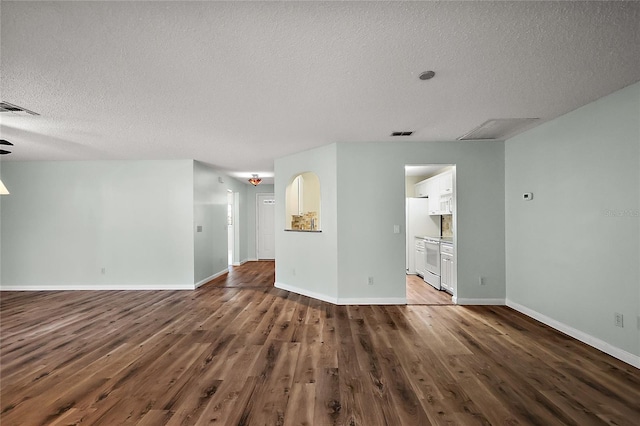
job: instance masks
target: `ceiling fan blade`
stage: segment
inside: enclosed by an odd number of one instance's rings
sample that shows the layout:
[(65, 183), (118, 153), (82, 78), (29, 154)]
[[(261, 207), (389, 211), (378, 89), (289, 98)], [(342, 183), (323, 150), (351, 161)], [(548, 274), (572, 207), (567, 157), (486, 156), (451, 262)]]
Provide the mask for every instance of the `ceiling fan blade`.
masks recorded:
[(0, 145), (8, 145), (13, 146), (13, 143), (10, 142), (6, 140), (2, 139), (0, 139)]
[(4, 150), (0, 150), (0, 155), (10, 154), (12, 152)]

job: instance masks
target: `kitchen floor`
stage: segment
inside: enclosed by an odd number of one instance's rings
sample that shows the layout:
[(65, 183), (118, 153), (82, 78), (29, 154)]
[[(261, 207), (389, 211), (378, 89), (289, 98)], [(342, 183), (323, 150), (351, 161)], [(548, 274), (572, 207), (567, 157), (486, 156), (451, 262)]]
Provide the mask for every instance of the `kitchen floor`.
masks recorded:
[(412, 305), (453, 305), (452, 296), (444, 291), (439, 291), (423, 281), (423, 279), (416, 275), (406, 275), (407, 295), (407, 304)]

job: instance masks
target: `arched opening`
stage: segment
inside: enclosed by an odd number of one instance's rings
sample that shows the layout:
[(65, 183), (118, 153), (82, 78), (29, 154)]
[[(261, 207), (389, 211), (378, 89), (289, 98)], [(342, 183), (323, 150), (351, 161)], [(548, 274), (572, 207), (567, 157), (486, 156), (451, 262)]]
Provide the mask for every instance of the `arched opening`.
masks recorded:
[(321, 231), (321, 210), (320, 181), (317, 175), (312, 172), (304, 172), (293, 177), (286, 189), (285, 198), (286, 198), (285, 221), (286, 230), (318, 232)]

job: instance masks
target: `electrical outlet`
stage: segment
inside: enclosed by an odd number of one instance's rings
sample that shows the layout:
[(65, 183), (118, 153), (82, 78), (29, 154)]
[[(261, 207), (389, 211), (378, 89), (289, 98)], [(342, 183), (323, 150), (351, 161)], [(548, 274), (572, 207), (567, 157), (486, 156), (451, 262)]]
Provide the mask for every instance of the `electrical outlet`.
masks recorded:
[(394, 225), (394, 234), (400, 234), (400, 225)]
[(102, 268), (101, 269), (101, 274), (104, 275), (106, 274), (106, 268), (104, 267)]
[(369, 278), (368, 276), (368, 285), (373, 285), (374, 283), (374, 279), (371, 275)]
[(478, 279), (478, 281), (479, 285), (483, 286), (486, 285), (486, 281), (485, 277), (480, 276)]
[(623, 322), (623, 314), (619, 313), (614, 313), (614, 325), (618, 327), (624, 327)]

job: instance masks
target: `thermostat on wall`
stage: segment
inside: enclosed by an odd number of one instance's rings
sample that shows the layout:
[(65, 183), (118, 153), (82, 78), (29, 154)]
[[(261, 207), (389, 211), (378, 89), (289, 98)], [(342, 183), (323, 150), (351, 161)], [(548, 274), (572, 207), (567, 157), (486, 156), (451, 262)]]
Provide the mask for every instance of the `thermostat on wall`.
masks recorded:
[(523, 200), (528, 201), (533, 199), (533, 193), (529, 192), (525, 193), (523, 193)]

